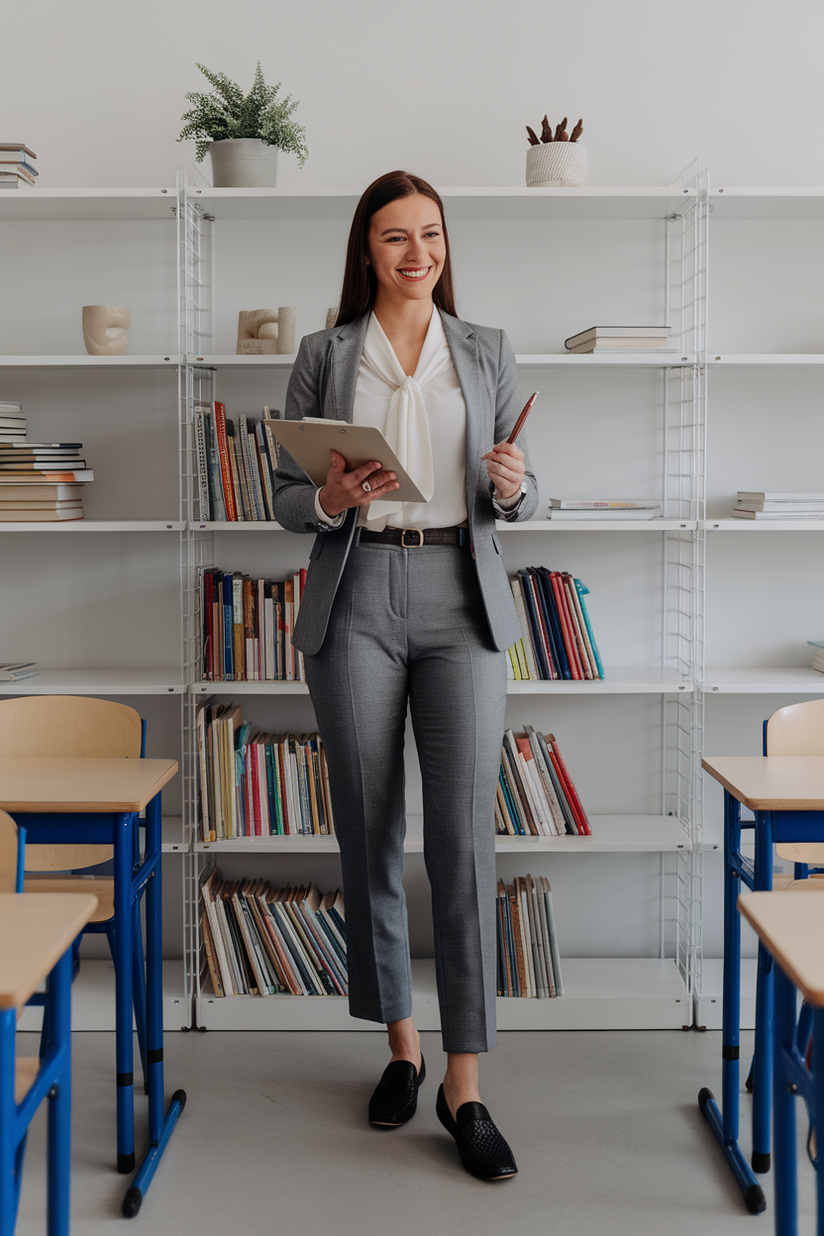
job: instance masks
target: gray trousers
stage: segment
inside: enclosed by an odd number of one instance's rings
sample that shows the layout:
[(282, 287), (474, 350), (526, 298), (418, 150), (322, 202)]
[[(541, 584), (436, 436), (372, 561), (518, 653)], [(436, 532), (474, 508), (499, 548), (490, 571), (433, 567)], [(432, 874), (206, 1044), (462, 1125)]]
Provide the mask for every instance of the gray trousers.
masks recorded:
[(399, 1020), (413, 1013), (405, 896), (402, 885), (405, 818), (403, 747), (408, 701), (423, 779), (424, 856), (432, 893), (436, 969), (444, 1051), (476, 1053), (495, 1046), (496, 968), (494, 810), (506, 700), (506, 656), (492, 647), (474, 567), (468, 548), (429, 545), (419, 549), (357, 544), (352, 548), (333, 606), (327, 634), (320, 652), (304, 658), (308, 684), (328, 761), (335, 825), (341, 850), (352, 1016), (382, 1022)]

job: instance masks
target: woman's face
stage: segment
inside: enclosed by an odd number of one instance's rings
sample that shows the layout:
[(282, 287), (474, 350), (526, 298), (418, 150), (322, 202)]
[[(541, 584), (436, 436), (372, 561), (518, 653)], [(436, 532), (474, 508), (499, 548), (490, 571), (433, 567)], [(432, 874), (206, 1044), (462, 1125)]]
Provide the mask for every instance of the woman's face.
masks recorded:
[(421, 193), (397, 199), (379, 210), (371, 217), (368, 248), (370, 260), (378, 282), (378, 298), (388, 297), (393, 300), (416, 301), (430, 299), (443, 269), (446, 257), (446, 248), (439, 208), (433, 200)]

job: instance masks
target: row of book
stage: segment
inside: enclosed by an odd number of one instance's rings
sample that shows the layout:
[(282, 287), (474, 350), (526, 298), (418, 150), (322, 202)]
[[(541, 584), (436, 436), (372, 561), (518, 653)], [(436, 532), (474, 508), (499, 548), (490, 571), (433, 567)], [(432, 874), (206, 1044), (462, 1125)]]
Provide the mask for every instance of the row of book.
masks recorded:
[(815, 649), (812, 662), (812, 668), (818, 672), (824, 674), (824, 640), (820, 641), (807, 641)]
[(202, 670), (205, 681), (303, 681), (305, 676), (302, 656), (292, 643), (292, 633), (298, 614), (307, 574), (306, 568), (299, 570), (288, 580), (276, 581), (250, 577), (239, 572), (225, 572), (215, 568), (202, 570), (200, 585), (202, 624)]
[(509, 728), (504, 735), (495, 810), (496, 832), (500, 834), (534, 836), (591, 835), (592, 829), (554, 735), (543, 735), (527, 724), (524, 735), (517, 735)]
[(552, 998), (563, 996), (563, 984), (551, 887), (546, 877), (533, 878), (529, 875), (517, 877), (508, 885), (502, 880), (498, 881), (497, 910), (497, 995), (504, 997)]
[(20, 183), (34, 185), (39, 172), (32, 165), (37, 156), (24, 143), (8, 142), (0, 142), (0, 189), (17, 189)]
[(578, 499), (550, 498), (549, 517), (553, 522), (576, 521), (612, 520), (621, 519), (646, 520), (661, 517), (663, 510), (663, 503), (658, 499)]
[(276, 888), (262, 880), (223, 880), (216, 868), (204, 875), (201, 884), (201, 921), (204, 961), (215, 996), (252, 995), (347, 995), (348, 987), (344, 902), (339, 890), (322, 896), (315, 886)]
[(199, 513), (201, 521), (233, 522), (240, 521), (274, 521), (273, 477), (277, 464), (276, 441), (264, 421), (281, 414), (264, 406), (262, 420), (240, 415), (235, 419), (227, 418), (225, 404), (219, 401), (208, 403), (196, 401), (193, 410)]
[(735, 506), (731, 513), (733, 517), (760, 520), (791, 519), (824, 519), (824, 492), (799, 492), (795, 493), (777, 492), (738, 491)]
[(8, 663), (0, 663), (0, 681), (9, 682), (31, 679), (39, 677), (39, 671), (35, 662), (10, 662)]
[(662, 326), (594, 326), (565, 340), (565, 348), (574, 354), (595, 353), (606, 353), (611, 354), (624, 352), (643, 351), (669, 352), (675, 350), (668, 346), (670, 328)]
[(318, 733), (300, 736), (265, 734), (243, 720), (241, 705), (219, 704), (210, 698), (198, 707), (196, 718), (196, 740), (201, 838), (205, 843), (229, 839), (295, 835), (332, 835), (334, 830), (328, 771), (322, 742)]
[(80, 456), (82, 443), (49, 443), (31, 442), (28, 438), (27, 419), (19, 402), (0, 401), (0, 522), (35, 522), (77, 520), (83, 518), (82, 486), (93, 479), (93, 472)]
[(510, 583), (524, 636), (509, 651), (508, 677), (515, 680), (604, 679), (604, 673), (584, 599), (590, 590), (567, 572), (550, 571), (547, 567), (530, 567), (519, 571)]

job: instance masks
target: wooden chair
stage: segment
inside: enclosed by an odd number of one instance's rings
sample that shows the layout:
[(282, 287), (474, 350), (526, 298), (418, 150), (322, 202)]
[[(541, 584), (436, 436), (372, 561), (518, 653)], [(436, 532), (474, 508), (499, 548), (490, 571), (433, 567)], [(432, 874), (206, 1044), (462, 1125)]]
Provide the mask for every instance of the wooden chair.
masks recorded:
[[(134, 708), (111, 701), (87, 697), (59, 696), (32, 696), (0, 700), (0, 751), (5, 757), (44, 756), (75, 758), (143, 757), (145, 744), (145, 725)], [(98, 907), (84, 929), (84, 933), (106, 934), (113, 960), (115, 955), (114, 926), (114, 880), (110, 877), (85, 874), (86, 870), (111, 861), (114, 847), (101, 845), (35, 844), (26, 846), (24, 892), (50, 893), (87, 892), (98, 898)], [(133, 960), (136, 1024), (145, 1074), (145, 974), (138, 906), (135, 902), (135, 949)], [(79, 969), (79, 939), (74, 950), (74, 974)]]
[(18, 829), (17, 823), (7, 812), (0, 810), (0, 893), (13, 893), (22, 891), (23, 877), (23, 853), (25, 829)]
[[(816, 699), (787, 706), (776, 711), (764, 724), (764, 754), (790, 756), (824, 756), (824, 699)], [(784, 843), (775, 847), (779, 856), (796, 864), (795, 878), (805, 878), (804, 866), (824, 866), (824, 843)]]

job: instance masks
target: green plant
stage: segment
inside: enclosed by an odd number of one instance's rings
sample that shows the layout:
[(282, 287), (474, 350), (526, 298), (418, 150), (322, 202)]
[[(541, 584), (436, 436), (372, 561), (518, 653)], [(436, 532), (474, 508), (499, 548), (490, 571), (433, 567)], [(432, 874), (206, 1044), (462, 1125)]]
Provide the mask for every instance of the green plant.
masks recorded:
[(186, 93), (186, 100), (195, 105), (181, 117), (184, 127), (177, 141), (196, 139), (196, 161), (201, 163), (212, 142), (235, 138), (257, 138), (284, 151), (296, 154), (301, 168), (308, 154), (305, 142), (305, 129), (289, 118), (299, 105), (289, 95), (279, 100), (277, 96), (281, 84), (267, 87), (258, 61), (251, 91), (245, 96), (241, 87), (221, 73), (213, 73), (200, 63), (196, 65), (214, 88), (213, 93)]

